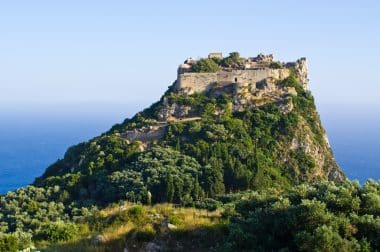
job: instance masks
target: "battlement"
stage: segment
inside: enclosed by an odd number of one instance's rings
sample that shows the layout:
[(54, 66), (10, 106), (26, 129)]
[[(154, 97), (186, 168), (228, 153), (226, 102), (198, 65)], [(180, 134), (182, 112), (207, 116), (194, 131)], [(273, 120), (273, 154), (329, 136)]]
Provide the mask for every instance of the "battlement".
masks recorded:
[(260, 54), (256, 57), (242, 58), (237, 54), (234, 55), (236, 61), (232, 61), (229, 57), (223, 58), (222, 53), (209, 53), (207, 60), (212, 61), (220, 65), (216, 72), (196, 72), (193, 70), (193, 66), (202, 59), (195, 59), (189, 58), (184, 63), (179, 66), (178, 71), (177, 80), (175, 86), (175, 91), (180, 91), (187, 94), (191, 94), (197, 92), (204, 92), (216, 85), (221, 86), (226, 86), (231, 84), (235, 84), (235, 86), (240, 87), (256, 85), (268, 79), (275, 80), (282, 80), (290, 76), (292, 70), (295, 74), (303, 87), (306, 91), (308, 83), (308, 71), (306, 58), (302, 58), (294, 62), (283, 63), (275, 61), (273, 55), (266, 55)]

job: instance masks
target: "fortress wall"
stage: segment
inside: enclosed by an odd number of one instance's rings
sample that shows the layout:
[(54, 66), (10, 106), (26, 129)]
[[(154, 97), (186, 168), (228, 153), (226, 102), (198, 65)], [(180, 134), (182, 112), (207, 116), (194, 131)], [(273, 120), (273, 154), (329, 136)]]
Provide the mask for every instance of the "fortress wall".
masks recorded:
[(125, 138), (130, 141), (138, 141), (147, 142), (156, 140), (160, 139), (164, 136), (166, 131), (166, 127), (164, 126), (160, 126), (162, 127), (156, 127), (150, 130), (141, 131), (135, 130), (128, 131), (124, 134), (121, 135), (121, 137)]
[(148, 142), (156, 140), (161, 139), (164, 137), (166, 131), (166, 127), (161, 127), (155, 130), (150, 131), (143, 134), (142, 134), (136, 138), (136, 140), (144, 142)]
[(256, 70), (233, 70), (230, 72), (223, 71), (218, 73), (218, 80), (216, 80), (220, 83), (232, 83), (236, 82), (242, 84), (242, 85), (246, 85), (259, 82), (267, 78), (272, 78), (281, 80), (287, 78), (291, 72), (287, 69), (258, 69)]
[(177, 90), (184, 89), (188, 89), (193, 91), (191, 92), (202, 92), (206, 90), (210, 84), (217, 82), (217, 73), (184, 73), (178, 75), (177, 84)]
[(238, 83), (243, 86), (259, 82), (267, 78), (272, 78), (280, 80), (287, 78), (290, 74), (290, 70), (285, 68), (286, 69), (271, 69), (268, 68), (264, 69), (235, 70), (227, 71), (222, 71), (215, 73), (183, 73), (178, 75), (176, 87), (177, 90), (184, 90), (190, 94), (196, 92), (202, 92), (207, 90), (211, 85), (209, 84), (217, 83), (220, 85), (227, 85), (233, 83)]

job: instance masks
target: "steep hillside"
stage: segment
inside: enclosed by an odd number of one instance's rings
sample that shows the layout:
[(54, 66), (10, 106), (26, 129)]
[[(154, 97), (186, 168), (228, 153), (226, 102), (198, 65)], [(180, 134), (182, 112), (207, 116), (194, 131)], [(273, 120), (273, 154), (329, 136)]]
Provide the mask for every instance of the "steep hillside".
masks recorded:
[(296, 184), (327, 179), (337, 181), (344, 181), (344, 176), (335, 161), (319, 118), (312, 95), (307, 89), (307, 71), (305, 59), (285, 64), (273, 61), (271, 57), (261, 55), (252, 59), (241, 58), (238, 54), (234, 53), (223, 59), (216, 58), (186, 61), (187, 66), (181, 65), (178, 71), (178, 79), (156, 104), (119, 124), (114, 126), (106, 133), (89, 141), (70, 148), (63, 159), (50, 166), (42, 176), (36, 180), (35, 186), (61, 186), (63, 199), (83, 204), (105, 204), (120, 200), (126, 200), (144, 202), (172, 202), (184, 204), (191, 204), (203, 198), (225, 193), (249, 189), (260, 190), (272, 186), (283, 188), (288, 188)]
[(260, 55), (254, 58), (242, 59), (238, 53), (233, 53), (224, 58), (219, 54), (212, 54), (210, 58), (197, 60), (189, 59), (179, 66), (177, 79), (159, 101), (122, 123), (115, 125), (107, 132), (88, 141), (69, 148), (63, 158), (47, 168), (44, 174), (35, 180), (34, 184), (0, 196), (0, 251), (17, 251), (35, 246), (42, 251), (310, 251), (378, 251), (380, 247), (380, 182), (369, 181), (363, 186), (347, 180), (335, 161), (315, 106), (313, 97), (308, 89), (307, 67), (305, 59), (284, 63), (274, 61), (272, 56)]

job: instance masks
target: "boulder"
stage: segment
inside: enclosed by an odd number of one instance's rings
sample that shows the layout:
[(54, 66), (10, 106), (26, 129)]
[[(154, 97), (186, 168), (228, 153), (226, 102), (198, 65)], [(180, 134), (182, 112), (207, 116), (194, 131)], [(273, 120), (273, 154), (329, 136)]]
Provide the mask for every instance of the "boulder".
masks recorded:
[(92, 244), (96, 245), (101, 244), (106, 242), (106, 240), (104, 236), (99, 234), (99, 235), (94, 236), (92, 240)]

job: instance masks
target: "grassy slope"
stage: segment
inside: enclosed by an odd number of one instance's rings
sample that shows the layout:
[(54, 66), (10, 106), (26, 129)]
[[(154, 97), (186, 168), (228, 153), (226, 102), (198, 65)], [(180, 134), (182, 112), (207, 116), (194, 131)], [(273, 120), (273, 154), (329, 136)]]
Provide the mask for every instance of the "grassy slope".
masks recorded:
[[(176, 250), (187, 249), (195, 249), (199, 251), (205, 250), (209, 251), (212, 246), (214, 249), (224, 236), (225, 223), (224, 224), (219, 211), (210, 212), (193, 208), (184, 208), (176, 207), (171, 204), (160, 204), (152, 206), (138, 206), (128, 203), (119, 206), (107, 208), (101, 211), (95, 222), (91, 221), (93, 226), (99, 225), (103, 225), (98, 232), (83, 232), (80, 236), (75, 239), (70, 241), (52, 245), (46, 244), (39, 244), (37, 247), (43, 251), (94, 251), (98, 252), (109, 251), (122, 251), (127, 246), (130, 251), (137, 251), (140, 249), (144, 249), (148, 242), (153, 242), (164, 248)], [(174, 224), (178, 228), (171, 230), (163, 228), (161, 225), (165, 219)], [(95, 242), (94, 239), (99, 235), (103, 236), (101, 242)], [(135, 214), (135, 208), (141, 209), (141, 213)]]

